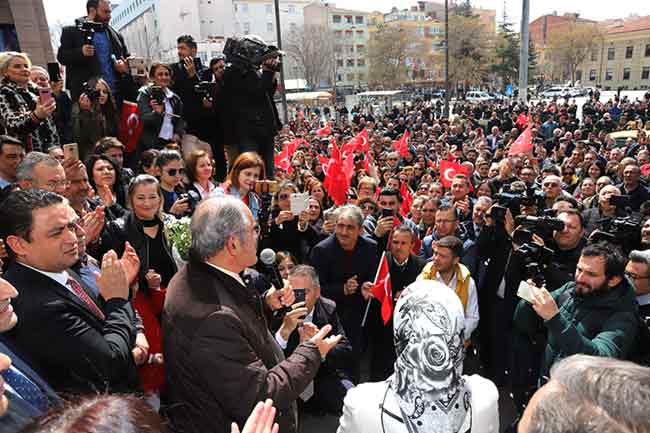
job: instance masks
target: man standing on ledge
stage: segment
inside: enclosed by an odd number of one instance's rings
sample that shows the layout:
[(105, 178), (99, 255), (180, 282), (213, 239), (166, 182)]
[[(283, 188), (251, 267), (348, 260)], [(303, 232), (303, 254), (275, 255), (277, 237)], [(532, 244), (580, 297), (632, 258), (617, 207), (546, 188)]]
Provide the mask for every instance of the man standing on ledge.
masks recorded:
[(255, 263), (259, 228), (246, 204), (230, 196), (203, 201), (196, 210), (191, 222), (192, 242), (189, 264), (173, 278), (168, 286), (163, 316), (163, 342), (167, 377), (169, 414), (175, 433), (229, 432), (232, 421), (242, 425), (258, 401), (272, 398), (278, 410), (278, 422), (282, 432), (293, 433), (297, 431), (297, 425), (295, 401), (317, 374), (321, 362), (342, 336), (324, 337), (331, 331), (331, 325), (326, 325), (309, 340), (300, 344), (285, 361), (281, 350), (268, 330), (266, 314), (285, 305), (291, 305), (295, 299), (290, 286), (280, 290), (271, 289), (261, 297), (255, 289), (246, 285), (239, 274)]

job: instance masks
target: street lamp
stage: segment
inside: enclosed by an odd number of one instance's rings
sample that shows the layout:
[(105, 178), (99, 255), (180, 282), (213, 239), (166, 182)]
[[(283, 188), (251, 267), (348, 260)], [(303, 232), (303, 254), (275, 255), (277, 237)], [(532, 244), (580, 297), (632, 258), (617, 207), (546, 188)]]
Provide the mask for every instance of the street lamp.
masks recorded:
[(449, 95), (450, 91), (449, 80), (449, 28), (448, 21), (449, 17), (448, 10), (448, 0), (445, 0), (444, 6), (445, 6), (445, 66), (445, 83), (444, 106), (443, 117), (449, 117)]

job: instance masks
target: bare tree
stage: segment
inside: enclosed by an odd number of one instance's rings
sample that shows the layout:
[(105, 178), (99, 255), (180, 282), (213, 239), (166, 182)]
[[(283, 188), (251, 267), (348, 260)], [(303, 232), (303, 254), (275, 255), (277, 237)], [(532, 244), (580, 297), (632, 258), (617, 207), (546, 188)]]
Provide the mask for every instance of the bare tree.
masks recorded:
[(409, 80), (409, 72), (417, 70), (419, 63), (428, 61), (431, 54), (426, 51), (425, 45), (413, 30), (390, 26), (381, 26), (370, 40), (368, 51), (368, 58), (370, 67), (369, 80), (372, 86), (387, 86), (392, 88)]
[(316, 25), (306, 25), (291, 31), (283, 37), (283, 48), (287, 54), (295, 63), (302, 76), (311, 88), (317, 87), (323, 82), (333, 85), (335, 82), (336, 63), (335, 62), (333, 33), (324, 26)]
[(597, 49), (602, 39), (602, 35), (598, 27), (590, 23), (572, 23), (561, 31), (554, 32), (549, 39), (548, 47), (549, 59), (553, 66), (553, 70), (558, 72), (562, 79), (570, 78), (572, 82), (575, 81), (576, 72), (580, 64), (584, 62), (590, 54)]
[(464, 87), (476, 85), (480, 85), (486, 77), (490, 63), (490, 56), (494, 50), (494, 36), (488, 33), (486, 27), (482, 24), (477, 16), (466, 16), (453, 14), (449, 18), (449, 50), (450, 58), (449, 71), (450, 81), (457, 85), (462, 83)]

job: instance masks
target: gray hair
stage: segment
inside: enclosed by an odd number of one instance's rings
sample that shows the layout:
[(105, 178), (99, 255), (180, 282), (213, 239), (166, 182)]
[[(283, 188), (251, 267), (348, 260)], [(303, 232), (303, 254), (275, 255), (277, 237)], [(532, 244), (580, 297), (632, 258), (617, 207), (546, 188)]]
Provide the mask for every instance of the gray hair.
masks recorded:
[(484, 204), (488, 207), (492, 206), (493, 202), (493, 201), (490, 197), (484, 196), (478, 197), (475, 204)]
[(37, 72), (43, 75), (47, 78), (48, 81), (50, 81), (50, 78), (49, 73), (44, 67), (36, 65), (35, 65), (31, 67), (30, 72), (33, 73), (33, 72)]
[(647, 415), (647, 409), (650, 404), (650, 369), (630, 362), (610, 358), (581, 355), (574, 355), (558, 362), (551, 368), (551, 382), (558, 385), (534, 407), (528, 433), (587, 432), (633, 432), (650, 430), (650, 419)]
[(301, 277), (308, 278), (312, 283), (312, 287), (320, 287), (319, 277), (314, 267), (307, 265), (298, 265), (292, 269), (289, 273), (289, 277)]
[(16, 181), (29, 181), (33, 180), (34, 168), (39, 164), (43, 164), (50, 167), (55, 167), (60, 165), (60, 163), (57, 159), (50, 155), (42, 152), (32, 151), (26, 155), (16, 169)]
[(337, 210), (337, 214), (336, 221), (337, 221), (343, 217), (350, 218), (360, 227), (364, 226), (363, 225), (364, 219), (363, 213), (359, 207), (355, 205), (346, 205), (341, 207)]
[(648, 265), (650, 265), (650, 250), (634, 250), (630, 252), (629, 256), (629, 260), (636, 263), (642, 263)]
[(190, 253), (193, 257), (204, 261), (213, 256), (224, 249), (227, 241), (233, 236), (237, 236), (243, 243), (249, 223), (246, 205), (239, 199), (229, 196), (223, 196), (208, 199), (200, 203), (191, 220), (190, 227), (192, 238)]

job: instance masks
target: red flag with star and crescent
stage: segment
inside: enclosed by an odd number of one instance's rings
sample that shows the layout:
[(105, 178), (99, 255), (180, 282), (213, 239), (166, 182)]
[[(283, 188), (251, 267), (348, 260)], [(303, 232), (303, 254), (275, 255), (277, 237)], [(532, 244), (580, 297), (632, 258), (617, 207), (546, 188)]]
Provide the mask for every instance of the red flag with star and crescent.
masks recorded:
[(403, 157), (409, 154), (409, 146), (408, 142), (409, 138), (410, 135), (408, 130), (405, 130), (405, 131), (402, 136), (399, 140), (393, 142), (393, 149), (398, 151), (400, 155), (401, 156)]
[(316, 131), (316, 135), (321, 136), (326, 136), (331, 135), (331, 126), (329, 122), (326, 122), (324, 126)]
[(381, 304), (381, 313), (384, 324), (388, 324), (393, 313), (393, 309), (392, 288), (387, 257), (385, 251), (382, 255), (373, 284), (371, 291), (373, 295)]
[(123, 101), (122, 110), (120, 121), (120, 125), (118, 137), (125, 147), (125, 153), (131, 153), (136, 150), (137, 144), (143, 131), (143, 126), (137, 104), (129, 101)]
[(527, 154), (531, 153), (533, 149), (532, 134), (532, 125), (530, 125), (520, 134), (512, 145), (508, 153), (509, 156), (515, 156), (523, 154)]

